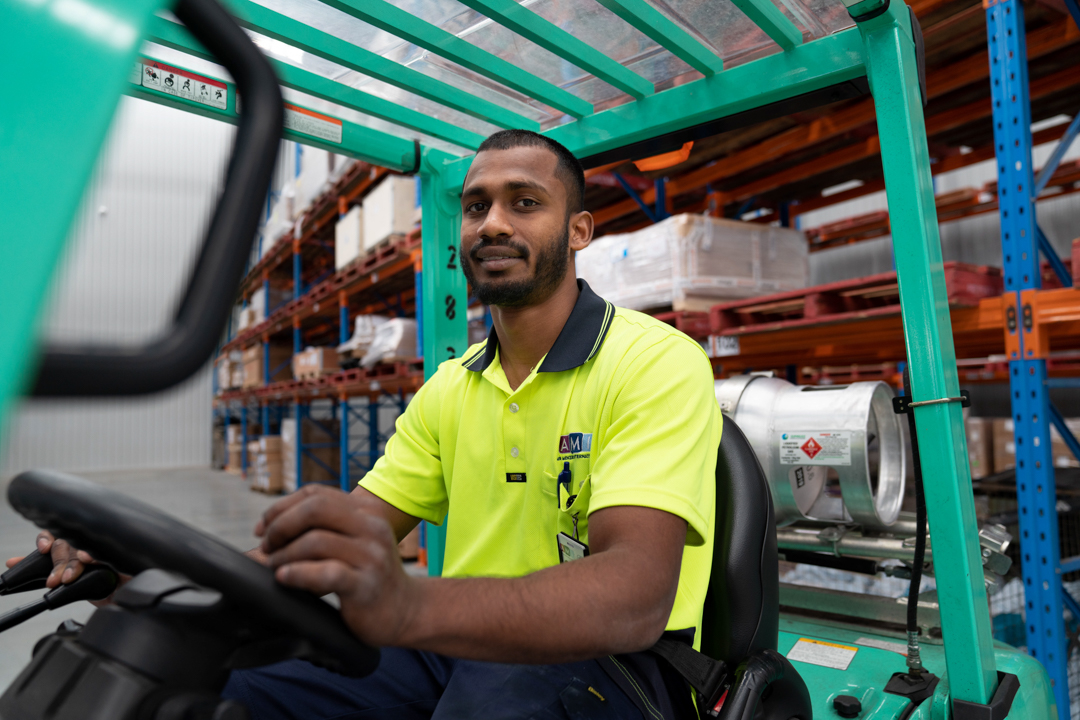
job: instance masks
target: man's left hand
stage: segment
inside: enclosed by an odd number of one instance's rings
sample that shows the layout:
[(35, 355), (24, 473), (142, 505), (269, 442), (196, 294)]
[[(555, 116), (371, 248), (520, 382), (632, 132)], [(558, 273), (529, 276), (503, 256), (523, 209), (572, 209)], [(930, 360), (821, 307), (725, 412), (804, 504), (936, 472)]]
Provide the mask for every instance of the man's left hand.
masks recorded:
[(399, 644), (419, 602), (419, 583), (404, 572), (393, 531), (386, 520), (371, 513), (362, 498), (320, 485), (309, 485), (273, 505), (256, 525), (256, 535), (263, 538), (260, 548), (269, 558), (269, 564), (279, 582), (320, 595), (335, 593), (340, 598), (342, 617), (360, 639), (374, 646)]

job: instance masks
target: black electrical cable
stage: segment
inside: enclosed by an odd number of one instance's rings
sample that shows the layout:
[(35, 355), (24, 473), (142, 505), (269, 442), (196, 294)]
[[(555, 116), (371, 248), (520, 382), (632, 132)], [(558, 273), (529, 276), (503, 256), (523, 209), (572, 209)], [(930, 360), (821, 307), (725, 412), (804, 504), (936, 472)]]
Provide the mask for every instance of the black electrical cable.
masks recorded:
[[(918, 611), (918, 596), (920, 591), (926, 544), (927, 520), (922, 473), (920, 460), (916, 426), (913, 409), (909, 408), (907, 416), (910, 433), (915, 483), (916, 517), (916, 536), (907, 608), (907, 627), (909, 642), (908, 665), (912, 671), (922, 671), (921, 661), (918, 655), (917, 639), (919, 630), (917, 621)], [(906, 366), (903, 375), (904, 392), (908, 398), (912, 398), (909, 371)]]

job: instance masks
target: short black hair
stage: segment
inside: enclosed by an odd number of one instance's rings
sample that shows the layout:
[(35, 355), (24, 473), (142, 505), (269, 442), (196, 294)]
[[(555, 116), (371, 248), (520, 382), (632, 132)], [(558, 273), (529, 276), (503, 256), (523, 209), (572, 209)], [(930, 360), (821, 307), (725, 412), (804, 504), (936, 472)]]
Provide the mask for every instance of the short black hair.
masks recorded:
[(567, 190), (567, 214), (584, 211), (584, 200), (585, 184), (584, 171), (580, 162), (565, 146), (546, 136), (532, 131), (521, 129), (507, 129), (496, 132), (485, 139), (478, 149), (477, 153), (490, 150), (506, 150), (518, 147), (539, 147), (547, 149), (557, 157), (556, 174)]

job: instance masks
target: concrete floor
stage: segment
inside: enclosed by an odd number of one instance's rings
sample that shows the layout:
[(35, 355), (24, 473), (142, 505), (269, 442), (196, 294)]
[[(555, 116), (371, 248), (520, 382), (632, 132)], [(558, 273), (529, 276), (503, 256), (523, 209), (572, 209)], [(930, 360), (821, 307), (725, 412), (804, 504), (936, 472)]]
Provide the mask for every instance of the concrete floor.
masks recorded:
[[(257, 541), (252, 532), (256, 520), (278, 497), (250, 491), (245, 483), (233, 475), (203, 468), (174, 469), (81, 474), (86, 478), (109, 486), (155, 506), (194, 526), (211, 533), (241, 550), (251, 549)], [(0, 690), (5, 689), (27, 663), (34, 644), (68, 617), (84, 622), (95, 608), (84, 602), (40, 615), (0, 635)], [(0, 505), (0, 558), (24, 555), (33, 548), (37, 528), (17, 514), (4, 500)], [(39, 597), (37, 591), (0, 598), (0, 615)], [(7, 482), (6, 478), (0, 485), (5, 498)]]

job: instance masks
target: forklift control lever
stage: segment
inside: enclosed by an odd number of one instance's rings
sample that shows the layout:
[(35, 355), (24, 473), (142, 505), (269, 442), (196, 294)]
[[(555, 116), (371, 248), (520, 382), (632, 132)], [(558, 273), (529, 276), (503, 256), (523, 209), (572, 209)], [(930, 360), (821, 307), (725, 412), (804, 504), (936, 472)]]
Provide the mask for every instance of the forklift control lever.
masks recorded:
[[(102, 565), (95, 565), (87, 568), (81, 576), (73, 582), (58, 587), (51, 590), (38, 600), (18, 608), (0, 617), (0, 633), (47, 610), (54, 610), (74, 602), (82, 600), (95, 601), (107, 598), (116, 588), (119, 582), (119, 577), (112, 569)], [(51, 571), (51, 559), (49, 555), (42, 555), (50, 560)]]
[(51, 553), (41, 553), (35, 548), (20, 561), (20, 562), (0, 575), (0, 595), (7, 595), (31, 590), (44, 589), (46, 585), (46, 581), (53, 568)]

